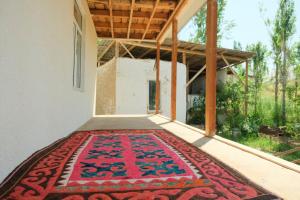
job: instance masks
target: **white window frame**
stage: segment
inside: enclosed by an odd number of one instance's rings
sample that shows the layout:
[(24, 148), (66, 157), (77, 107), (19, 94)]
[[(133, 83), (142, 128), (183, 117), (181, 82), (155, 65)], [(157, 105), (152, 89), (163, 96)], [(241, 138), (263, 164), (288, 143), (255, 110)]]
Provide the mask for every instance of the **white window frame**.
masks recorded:
[[(84, 72), (85, 64), (84, 66), (85, 56), (85, 30), (85, 16), (83, 11), (82, 6), (78, 0), (74, 0), (74, 7), (77, 5), (78, 8), (82, 18), (81, 21), (81, 29), (73, 13), (73, 44), (74, 42), (73, 51), (73, 73), (72, 75), (73, 89), (83, 92), (84, 90)], [(77, 72), (78, 68), (77, 61), (77, 43), (78, 31), (81, 36), (80, 55), (80, 77), (81, 78), (77, 79)], [(79, 85), (77, 81), (81, 81), (79, 83)]]

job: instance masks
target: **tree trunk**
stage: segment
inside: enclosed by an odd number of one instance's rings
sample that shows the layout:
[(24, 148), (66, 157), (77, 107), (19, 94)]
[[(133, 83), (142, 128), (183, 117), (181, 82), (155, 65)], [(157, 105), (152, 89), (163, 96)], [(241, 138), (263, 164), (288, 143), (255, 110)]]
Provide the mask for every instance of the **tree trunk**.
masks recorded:
[(283, 59), (282, 76), (282, 125), (285, 126), (286, 124), (286, 94), (287, 76), (287, 51), (285, 38), (284, 37), (283, 44)]
[(279, 125), (279, 115), (278, 100), (278, 93), (279, 77), (279, 63), (276, 63), (275, 76), (275, 118), (274, 116), (275, 120), (275, 126), (278, 127)]

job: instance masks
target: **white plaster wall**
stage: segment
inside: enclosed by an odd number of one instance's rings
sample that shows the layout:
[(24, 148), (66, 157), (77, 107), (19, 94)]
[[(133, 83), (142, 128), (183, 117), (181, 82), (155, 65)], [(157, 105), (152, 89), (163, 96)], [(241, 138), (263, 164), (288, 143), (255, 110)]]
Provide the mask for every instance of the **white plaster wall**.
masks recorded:
[[(156, 80), (156, 73), (154, 69), (154, 60), (145, 60), (125, 58), (117, 58), (116, 93), (116, 114), (147, 114), (148, 96), (148, 80)], [(170, 117), (171, 87), (171, 63), (169, 62), (161, 61), (160, 65), (161, 67), (160, 75), (161, 87), (161, 114)], [(186, 113), (186, 91), (185, 87), (186, 75), (186, 66), (180, 63), (177, 63), (177, 120), (185, 123)]]
[[(84, 53), (85, 57), (84, 65), (85, 69), (84, 91), (82, 92), (73, 89), (72, 83), (73, 63), (73, 0), (0, 0), (0, 89), (1, 93), (0, 100), (0, 136), (1, 140), (0, 151), (0, 181), (21, 162), (37, 150), (70, 133), (80, 126), (92, 116), (95, 86), (97, 50), (96, 45), (96, 34), (89, 15), (86, 16)], [(79, 0), (84, 9), (88, 12), (85, 0)]]

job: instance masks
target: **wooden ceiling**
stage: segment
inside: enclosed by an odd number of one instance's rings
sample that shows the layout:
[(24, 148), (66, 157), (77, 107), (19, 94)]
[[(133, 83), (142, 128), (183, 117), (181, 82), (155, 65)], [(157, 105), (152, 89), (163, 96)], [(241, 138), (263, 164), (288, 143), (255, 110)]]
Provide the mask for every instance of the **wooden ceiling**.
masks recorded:
[(184, 0), (88, 0), (88, 4), (96, 29), (98, 37), (103, 38), (127, 39), (142, 40), (157, 40), (170, 24), (170, 22), (172, 17), (183, 4)]

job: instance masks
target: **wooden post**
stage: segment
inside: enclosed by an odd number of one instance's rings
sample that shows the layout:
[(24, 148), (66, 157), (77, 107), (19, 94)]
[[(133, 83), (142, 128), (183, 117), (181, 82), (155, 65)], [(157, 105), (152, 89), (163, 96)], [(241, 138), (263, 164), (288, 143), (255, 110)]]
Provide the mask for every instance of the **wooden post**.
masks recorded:
[(244, 112), (246, 117), (248, 114), (248, 60), (246, 60), (246, 65), (245, 72), (246, 70), (245, 75), (245, 96), (244, 99), (245, 97), (244, 107), (245, 105), (244, 110), (245, 108)]
[(118, 58), (119, 56), (119, 43), (120, 42), (116, 41), (115, 46), (115, 57)]
[(156, 114), (159, 114), (160, 106), (160, 44), (157, 40), (157, 44), (156, 59), (156, 93), (155, 100), (156, 110)]
[(206, 35), (207, 39), (206, 48), (206, 84), (205, 117), (205, 128), (207, 136), (214, 136), (216, 133), (216, 72), (217, 50), (217, 0), (207, 0), (207, 19), (206, 24), (207, 30)]
[(172, 60), (171, 79), (171, 119), (172, 121), (176, 120), (176, 99), (177, 81), (177, 42), (177, 28), (178, 22), (176, 18), (174, 18), (172, 22)]

